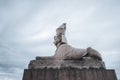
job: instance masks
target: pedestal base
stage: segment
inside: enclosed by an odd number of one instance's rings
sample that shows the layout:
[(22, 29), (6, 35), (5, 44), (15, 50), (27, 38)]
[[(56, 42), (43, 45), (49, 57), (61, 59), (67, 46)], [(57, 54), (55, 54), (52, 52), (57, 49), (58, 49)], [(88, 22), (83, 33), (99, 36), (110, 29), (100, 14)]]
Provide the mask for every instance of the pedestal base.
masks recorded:
[(114, 70), (102, 69), (85, 69), (69, 68), (64, 68), (56, 69), (48, 68), (50, 69), (45, 68), (43, 69), (25, 69), (24, 71), (23, 80), (117, 80), (116, 75)]
[(61, 60), (55, 59), (52, 57), (36, 57), (36, 60), (34, 60), (30, 61), (30, 63), (28, 67), (29, 68), (24, 70), (23, 80), (117, 80), (116, 75), (114, 70), (106, 69), (105, 66), (104, 62), (99, 60), (96, 60), (90, 57), (83, 57), (83, 59), (81, 60)]

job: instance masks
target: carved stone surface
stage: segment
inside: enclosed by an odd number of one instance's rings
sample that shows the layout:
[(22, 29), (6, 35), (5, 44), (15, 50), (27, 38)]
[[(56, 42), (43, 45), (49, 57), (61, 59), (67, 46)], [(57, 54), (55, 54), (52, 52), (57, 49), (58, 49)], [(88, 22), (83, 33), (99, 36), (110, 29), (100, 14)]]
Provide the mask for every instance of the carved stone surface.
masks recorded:
[(34, 60), (30, 61), (30, 63), (28, 67), (30, 69), (37, 69), (42, 68), (40, 69), (45, 68), (58, 68), (69, 67), (83, 69), (84, 68), (89, 69), (90, 68), (94, 68), (98, 69), (103, 68), (105, 69), (105, 65), (103, 61), (96, 60), (90, 57), (83, 57), (80, 61), (79, 59), (77, 60), (71, 60), (73, 59), (67, 60), (59, 59), (55, 59), (52, 57), (36, 57), (36, 60)]
[(67, 44), (63, 44), (60, 46), (59, 47), (56, 51), (55, 56), (54, 54), (55, 59), (80, 59), (85, 55), (87, 54), (87, 50), (85, 49), (74, 48)]
[(95, 58), (99, 60), (102, 60), (101, 54), (96, 50), (90, 47), (86, 48), (88, 49), (83, 49), (75, 48), (71, 46), (67, 43), (67, 40), (65, 36), (66, 26), (65, 22), (64, 24), (63, 24), (59, 27), (56, 29), (56, 35), (54, 37), (54, 43), (57, 48), (55, 52), (54, 58), (55, 57), (57, 59), (80, 59), (85, 56), (87, 55), (87, 56)]

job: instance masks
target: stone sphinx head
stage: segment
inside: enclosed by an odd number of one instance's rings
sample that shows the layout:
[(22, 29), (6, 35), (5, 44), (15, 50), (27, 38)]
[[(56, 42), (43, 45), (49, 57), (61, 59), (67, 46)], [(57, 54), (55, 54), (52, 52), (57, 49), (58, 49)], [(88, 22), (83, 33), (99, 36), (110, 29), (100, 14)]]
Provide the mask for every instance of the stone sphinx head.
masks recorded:
[(57, 45), (57, 49), (61, 44), (66, 44), (67, 42), (65, 35), (66, 27), (66, 23), (63, 23), (61, 26), (56, 29), (56, 36), (54, 36), (54, 43), (56, 47)]

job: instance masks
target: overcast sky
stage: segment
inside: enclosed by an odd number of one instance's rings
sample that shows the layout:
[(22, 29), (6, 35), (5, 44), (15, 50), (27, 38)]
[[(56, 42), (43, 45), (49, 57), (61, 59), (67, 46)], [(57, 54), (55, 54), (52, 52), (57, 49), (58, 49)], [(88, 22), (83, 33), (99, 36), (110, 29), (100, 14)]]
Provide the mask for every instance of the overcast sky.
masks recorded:
[(56, 47), (54, 46), (53, 42), (53, 38), (56, 33), (55, 32), (56, 28), (60, 26), (62, 23), (66, 22), (67, 24), (67, 29), (66, 36), (69, 44), (75, 47), (80, 48), (85, 48), (85, 49), (90, 46), (99, 51), (101, 54), (106, 65), (107, 70), (108, 69), (115, 69), (118, 79), (120, 79), (120, 0), (0, 0), (0, 80), (21, 80), (23, 75), (23, 70), (27, 68), (29, 61), (35, 59), (36, 56), (50, 56), (54, 55)]

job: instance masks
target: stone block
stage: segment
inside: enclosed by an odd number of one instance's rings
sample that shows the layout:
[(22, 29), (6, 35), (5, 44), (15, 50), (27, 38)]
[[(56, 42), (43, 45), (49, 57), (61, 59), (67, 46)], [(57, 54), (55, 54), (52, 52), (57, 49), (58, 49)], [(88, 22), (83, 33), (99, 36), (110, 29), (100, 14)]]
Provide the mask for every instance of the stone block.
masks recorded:
[(110, 69), (81, 69), (73, 68), (67, 67), (69, 68), (62, 68), (58, 69), (52, 68), (47, 69), (49, 68), (37, 69), (25, 69), (24, 71), (23, 80), (117, 80), (117, 78), (114, 70)]

